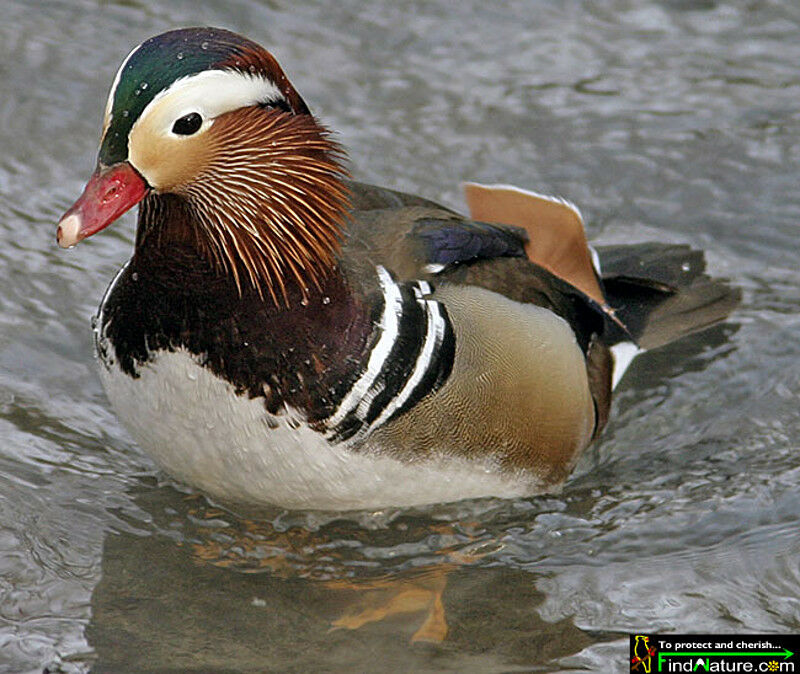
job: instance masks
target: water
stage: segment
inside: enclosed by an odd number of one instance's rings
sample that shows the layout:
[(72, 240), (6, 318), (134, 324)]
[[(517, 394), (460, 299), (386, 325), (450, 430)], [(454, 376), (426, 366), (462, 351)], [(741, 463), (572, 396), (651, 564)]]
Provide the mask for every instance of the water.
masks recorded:
[[(236, 2), (4, 2), (0, 32), (0, 456), (0, 672), (116, 672), (405, 671), (625, 671), (628, 631), (795, 632), (800, 631), (800, 491), (800, 338), (797, 225), (800, 218), (799, 7), (793, 0), (548, 2), (240, 1)], [(229, 513), (167, 483), (121, 429), (102, 394), (93, 363), (89, 318), (132, 243), (132, 216), (66, 254), (55, 246), (54, 225), (92, 170), (107, 88), (121, 59), (138, 41), (169, 28), (194, 24), (225, 25), (271, 47), (304, 97), (351, 151), (353, 175), (460, 207), (460, 180), (502, 181), (566, 196), (580, 205), (595, 241), (682, 241), (707, 250), (711, 268), (744, 288), (744, 300), (732, 323), (639, 360), (621, 386), (609, 428), (559, 496), (336, 517), (311, 513)]]

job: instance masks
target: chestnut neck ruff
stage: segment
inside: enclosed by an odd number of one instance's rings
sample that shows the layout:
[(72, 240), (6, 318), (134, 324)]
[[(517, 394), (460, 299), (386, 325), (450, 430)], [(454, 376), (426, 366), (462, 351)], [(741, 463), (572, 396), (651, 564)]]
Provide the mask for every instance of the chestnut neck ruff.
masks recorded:
[(348, 174), (341, 164), (345, 153), (330, 138), (330, 133), (309, 114), (294, 115), (269, 107), (252, 106), (224, 114), (217, 119), (209, 139), (212, 158), (207, 168), (178, 195), (154, 193), (145, 198), (140, 209), (136, 245), (138, 251), (144, 245), (168, 246), (174, 241), (192, 240), (200, 255), (219, 272), (231, 276), (241, 296), (244, 283), (254, 288), (263, 299), (269, 297), (275, 305), (289, 305), (287, 283), (296, 284), (305, 300), (311, 287), (319, 289), (321, 282), (334, 266), (349, 205), (349, 192), (342, 179)]

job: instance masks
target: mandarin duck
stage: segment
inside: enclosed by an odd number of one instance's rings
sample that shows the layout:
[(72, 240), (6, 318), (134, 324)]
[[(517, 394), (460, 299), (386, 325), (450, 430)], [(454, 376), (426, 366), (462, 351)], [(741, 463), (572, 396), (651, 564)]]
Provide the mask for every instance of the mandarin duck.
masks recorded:
[(738, 291), (705, 275), (703, 254), (681, 245), (643, 244), (590, 249), (579, 210), (567, 201), (504, 185), (465, 185), (469, 218), (426, 199), (349, 180), (342, 149), (314, 116), (269, 51), (242, 36), (217, 28), (187, 28), (164, 33), (139, 44), (120, 65), (108, 96), (96, 169), (82, 194), (57, 225), (58, 244), (68, 248), (103, 229), (136, 204), (140, 204), (133, 254), (108, 287), (93, 324), (103, 386), (124, 427), (167, 473), (219, 499), (294, 508), (352, 509), (415, 505), (472, 498), (529, 496), (559, 487), (608, 419), (612, 389), (633, 356), (723, 320), (737, 303)]

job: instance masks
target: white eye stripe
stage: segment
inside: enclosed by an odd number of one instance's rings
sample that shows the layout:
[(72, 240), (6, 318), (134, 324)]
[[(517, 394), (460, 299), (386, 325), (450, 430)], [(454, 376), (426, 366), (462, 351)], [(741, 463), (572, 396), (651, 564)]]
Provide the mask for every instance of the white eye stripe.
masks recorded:
[(285, 100), (284, 96), (274, 83), (260, 76), (247, 74), (234, 71), (208, 70), (176, 80), (171, 86), (157, 94), (144, 110), (134, 125), (134, 128), (149, 118), (155, 118), (147, 123), (155, 123), (153, 127), (168, 133), (176, 120), (192, 112), (200, 114), (204, 121), (204, 125), (222, 114), (237, 109), (276, 99)]

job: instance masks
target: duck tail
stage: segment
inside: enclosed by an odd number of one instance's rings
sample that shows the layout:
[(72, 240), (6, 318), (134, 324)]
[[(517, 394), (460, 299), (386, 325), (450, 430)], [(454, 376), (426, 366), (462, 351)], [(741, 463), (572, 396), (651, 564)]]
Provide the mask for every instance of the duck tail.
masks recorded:
[(626, 328), (638, 347), (645, 350), (659, 347), (698, 331), (704, 330), (725, 319), (741, 301), (741, 291), (720, 279), (713, 279), (705, 273), (706, 263), (703, 252), (684, 245), (653, 243), (598, 247), (602, 279), (608, 304), (615, 310), (615, 315)]

